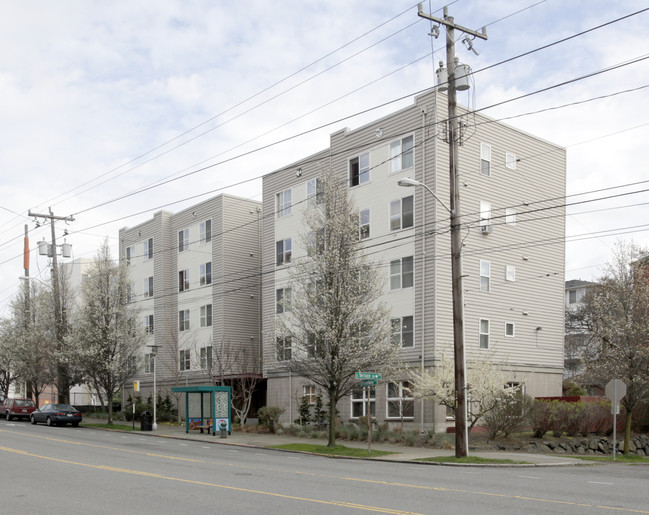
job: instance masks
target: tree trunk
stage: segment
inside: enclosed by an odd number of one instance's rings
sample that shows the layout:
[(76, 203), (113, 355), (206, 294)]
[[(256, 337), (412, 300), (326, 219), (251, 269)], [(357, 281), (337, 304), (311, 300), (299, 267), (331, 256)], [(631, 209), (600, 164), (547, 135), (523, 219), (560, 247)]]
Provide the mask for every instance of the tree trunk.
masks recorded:
[(623, 451), (625, 455), (629, 455), (629, 450), (631, 434), (632, 415), (632, 411), (627, 411), (626, 414), (624, 443), (624, 447)]
[(336, 443), (335, 439), (336, 433), (335, 423), (336, 411), (336, 403), (333, 397), (333, 393), (331, 390), (328, 392), (329, 400), (329, 421), (328, 442), (327, 447), (335, 447)]

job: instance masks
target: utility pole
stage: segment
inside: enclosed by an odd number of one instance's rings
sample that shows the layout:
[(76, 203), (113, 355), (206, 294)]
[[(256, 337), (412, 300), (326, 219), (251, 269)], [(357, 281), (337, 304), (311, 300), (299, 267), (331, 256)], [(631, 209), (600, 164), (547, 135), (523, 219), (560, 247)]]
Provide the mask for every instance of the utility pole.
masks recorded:
[[(75, 221), (73, 216), (64, 217), (55, 216), (50, 206), (48, 214), (41, 214), (28, 212), (28, 216), (39, 218), (49, 219), (51, 227), (51, 253), (49, 249), (46, 253), (52, 257), (52, 288), (54, 301), (55, 319), (55, 334), (58, 350), (62, 350), (64, 335), (64, 319), (61, 302), (57, 255), (57, 249), (55, 227), (55, 220), (59, 220), (68, 222)], [(65, 404), (69, 404), (69, 398), (70, 380), (67, 368), (59, 364), (57, 367), (57, 381), (58, 403)], [(70, 257), (66, 255), (64, 246), (63, 253), (63, 257)], [(41, 254), (41, 246), (39, 242), (39, 254)]]
[(440, 19), (424, 13), (421, 2), (418, 7), (418, 16), (445, 26), (446, 32), (446, 62), (448, 73), (448, 118), (449, 164), (450, 212), (451, 236), (451, 264), (454, 344), (454, 371), (456, 399), (455, 408), (455, 454), (458, 458), (468, 456), (468, 439), (464, 334), (464, 309), (462, 279), (460, 192), (458, 187), (459, 161), (458, 149), (459, 145), (459, 134), (456, 110), (455, 57), (455, 29), (467, 34), (487, 40), (486, 28), (480, 33), (455, 24), (454, 18), (448, 15), (448, 9), (444, 6), (444, 18)]

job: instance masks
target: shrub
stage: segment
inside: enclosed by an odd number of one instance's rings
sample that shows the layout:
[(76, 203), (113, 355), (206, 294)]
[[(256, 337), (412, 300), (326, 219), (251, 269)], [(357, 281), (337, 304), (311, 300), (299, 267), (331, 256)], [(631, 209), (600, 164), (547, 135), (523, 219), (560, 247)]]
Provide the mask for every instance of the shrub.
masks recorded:
[(307, 424), (312, 421), (311, 412), (311, 407), (307, 397), (303, 396), (298, 407), (299, 417), (293, 421), (294, 423), (302, 426)]
[(556, 401), (535, 400), (530, 415), (530, 421), (535, 438), (542, 438), (548, 431), (552, 430), (556, 417), (557, 405)]
[(281, 427), (279, 423), (279, 419), (285, 410), (283, 408), (275, 407), (269, 407), (265, 406), (258, 410), (258, 418), (259, 424), (267, 428), (270, 433), (276, 433), (277, 429)]
[(502, 432), (506, 438), (529, 423), (531, 413), (534, 403), (533, 398), (527, 395), (518, 392), (513, 399), (504, 400), (493, 410), (487, 413), (484, 417), (484, 424), (487, 429), (490, 438), (494, 439), (498, 433)]

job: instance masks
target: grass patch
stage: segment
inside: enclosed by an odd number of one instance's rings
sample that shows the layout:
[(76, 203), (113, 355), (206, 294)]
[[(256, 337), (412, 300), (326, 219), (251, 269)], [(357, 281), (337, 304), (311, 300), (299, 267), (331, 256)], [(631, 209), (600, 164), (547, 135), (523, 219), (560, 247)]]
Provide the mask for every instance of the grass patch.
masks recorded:
[[(627, 464), (649, 464), (649, 458), (635, 455), (628, 455), (618, 454), (616, 457), (615, 462)], [(570, 456), (582, 460), (586, 460), (602, 462), (609, 462), (613, 463), (612, 455), (578, 455)]]
[(328, 447), (324, 445), (321, 445), (299, 443), (289, 444), (273, 446), (269, 448), (281, 449), (286, 450), (301, 451), (334, 456), (346, 456), (363, 458), (372, 457), (377, 457), (392, 454), (398, 454), (392, 452), (373, 450), (368, 453), (367, 449), (354, 448), (338, 445), (334, 447)]
[(478, 464), (530, 464), (529, 462), (506, 459), (490, 459), (474, 456), (470, 456), (458, 458), (454, 456), (440, 456), (436, 457), (422, 458), (415, 460), (420, 461), (442, 463)]
[(119, 423), (107, 424), (109, 423), (86, 423), (82, 422), (82, 427), (95, 428), (114, 430), (127, 431), (141, 431), (137, 424), (134, 430), (132, 425), (128, 425)]

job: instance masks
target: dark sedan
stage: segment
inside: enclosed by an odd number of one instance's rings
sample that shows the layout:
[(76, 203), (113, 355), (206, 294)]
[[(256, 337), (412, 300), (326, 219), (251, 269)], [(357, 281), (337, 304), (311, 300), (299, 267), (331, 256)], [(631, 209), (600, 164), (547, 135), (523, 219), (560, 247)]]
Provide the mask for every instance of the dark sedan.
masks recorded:
[(39, 422), (45, 423), (49, 426), (70, 424), (76, 428), (82, 420), (82, 414), (72, 406), (65, 404), (47, 404), (30, 414), (30, 420), (33, 425)]

